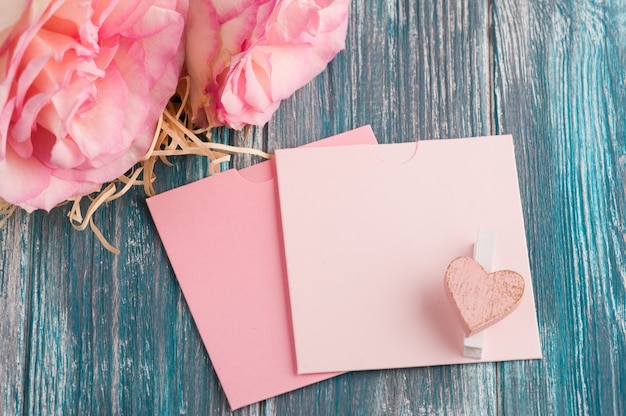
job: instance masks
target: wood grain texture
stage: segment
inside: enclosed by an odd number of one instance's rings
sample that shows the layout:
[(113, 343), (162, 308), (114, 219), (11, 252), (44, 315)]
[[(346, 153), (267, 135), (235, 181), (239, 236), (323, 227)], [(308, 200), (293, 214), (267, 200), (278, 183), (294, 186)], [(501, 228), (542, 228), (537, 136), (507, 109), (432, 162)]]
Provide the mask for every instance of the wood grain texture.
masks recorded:
[[(298, 145), (369, 123), (381, 143), (502, 133), (514, 134), (544, 355), (543, 361), (469, 365), (351, 373), (239, 410), (236, 415), (521, 414), (625, 414), (626, 287), (626, 219), (626, 8), (622, 2), (514, 0), (464, 1), (354, 0), (346, 48), (320, 76), (285, 102), (267, 127), (251, 129), (246, 144), (270, 150)], [(0, 414), (231, 414), (155, 230), (139, 189), (97, 212), (96, 222), (123, 252), (117, 257), (105, 251), (91, 234), (74, 232), (67, 222), (64, 208), (32, 215), (16, 214), (0, 232)], [(159, 167), (157, 188), (160, 192), (206, 176), (206, 161), (184, 157), (173, 168)], [(240, 145), (244, 133), (218, 129), (212, 134), (215, 140)], [(232, 164), (240, 168), (258, 160), (252, 157), (237, 157)]]
[(10, 221), (0, 231), (0, 385), (2, 389), (0, 397), (0, 413), (7, 415), (16, 415), (21, 414), (25, 406), (26, 376), (28, 369), (28, 357), (27, 352), (29, 337), (30, 278), (32, 253), (31, 248), (31, 234), (29, 218), (22, 212), (17, 212)]
[(539, 362), (504, 363), (500, 365), (501, 408), (508, 414), (601, 414), (614, 415), (626, 413), (626, 311), (624, 307), (626, 274), (626, 220), (624, 161), (626, 149), (626, 7), (622, 1), (533, 1), (527, 2), (496, 0), (494, 4), (496, 130), (514, 134), (538, 309), (538, 314), (545, 358)]

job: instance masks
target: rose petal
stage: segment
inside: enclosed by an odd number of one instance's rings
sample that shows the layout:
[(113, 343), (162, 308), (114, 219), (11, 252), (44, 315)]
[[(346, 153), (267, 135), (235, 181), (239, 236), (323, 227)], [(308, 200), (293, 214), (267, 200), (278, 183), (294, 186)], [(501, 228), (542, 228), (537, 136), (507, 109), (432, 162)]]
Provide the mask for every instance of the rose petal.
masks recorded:
[(210, 65), (211, 60), (216, 56), (219, 50), (220, 41), (217, 35), (219, 26), (217, 14), (210, 1), (198, 0), (192, 0), (189, 5), (189, 12), (186, 27), (185, 47), (186, 51), (186, 70), (190, 77), (190, 103), (192, 110), (192, 117), (196, 123), (203, 125), (198, 119), (199, 110), (207, 105), (206, 86), (213, 83), (213, 76)]
[(44, 166), (35, 158), (24, 158), (15, 153), (11, 146), (7, 146), (5, 159), (0, 161), (0, 195), (8, 202), (18, 205), (23, 202), (38, 195), (49, 185), (51, 172), (48, 168)]
[[(36, 117), (42, 107), (48, 103), (52, 94), (51, 92), (43, 92), (35, 95), (28, 100), (21, 110), (20, 117), (13, 127), (10, 142), (22, 157), (30, 157), (32, 150), (32, 145), (30, 140), (31, 134), (36, 128)], [(20, 146), (19, 151), (16, 146)]]
[(311, 2), (282, 2), (272, 16), (267, 33), (267, 44), (291, 43), (314, 42), (320, 25), (319, 6)]
[(66, 1), (56, 10), (55, 14), (46, 21), (43, 27), (48, 31), (55, 33), (64, 35), (74, 39), (80, 39), (80, 43), (84, 45), (91, 50), (98, 51), (98, 30), (91, 20), (93, 13), (92, 5), (88, 2), (84, 1)]
[(173, 48), (164, 48), (163, 45), (172, 39), (181, 38), (184, 22), (183, 17), (171, 10), (152, 8), (146, 14), (128, 34), (132, 37), (141, 38), (141, 45), (145, 55), (151, 58), (144, 61), (147, 73), (150, 77), (150, 84), (156, 84), (156, 82), (169, 67), (175, 68), (178, 73), (180, 70), (180, 65), (176, 64), (172, 66), (172, 62), (179, 62), (176, 57), (178, 51)]
[(98, 8), (94, 14), (94, 18), (99, 21), (96, 23), (100, 25), (99, 38), (107, 38), (114, 35), (123, 33), (136, 24), (149, 9), (152, 5), (152, 1), (148, 0), (121, 0), (108, 2), (114, 7), (108, 7), (99, 14)]
[(271, 60), (272, 56), (259, 48), (252, 53), (252, 58), (246, 68), (246, 84), (245, 99), (249, 106), (256, 110), (261, 111), (277, 99), (272, 95), (271, 76), (273, 69)]
[(84, 196), (96, 191), (100, 188), (100, 184), (88, 182), (70, 182), (51, 176), (48, 186), (37, 196), (18, 204), (22, 208), (30, 212), (36, 209), (42, 209), (49, 211), (62, 201), (79, 196)]
[[(112, 129), (111, 126), (122, 126), (124, 122), (124, 116), (127, 106), (128, 96), (126, 84), (116, 65), (112, 64), (107, 69), (105, 77), (96, 81), (96, 87), (98, 91), (97, 104), (92, 108), (74, 118), (68, 126), (68, 131), (84, 155), (89, 159), (94, 159), (104, 153), (109, 153), (112, 149), (121, 148), (122, 133), (119, 128)], [(103, 140), (102, 134), (106, 134), (106, 140)]]
[(4, 160), (6, 156), (6, 147), (9, 133), (8, 132), (8, 128), (10, 123), (14, 108), (15, 104), (15, 98), (12, 98), (2, 109), (0, 113), (0, 161)]
[[(123, 79), (127, 93), (127, 102), (126, 107), (133, 110), (125, 112), (124, 122), (121, 126), (122, 134), (121, 139), (124, 141), (119, 144), (124, 148), (128, 147), (139, 133), (146, 123), (149, 116), (152, 124), (157, 122), (158, 114), (151, 113), (151, 100), (150, 89), (158, 87), (152, 82), (147, 74), (146, 64), (147, 58), (144, 50), (142, 46), (136, 42), (131, 42), (124, 39), (120, 45), (119, 53), (116, 56), (114, 64), (119, 68), (119, 72)], [(167, 85), (168, 89), (168, 99), (177, 84), (170, 81)], [(158, 111), (162, 111), (165, 103)], [(159, 78), (159, 82), (163, 81)]]
[(73, 140), (68, 137), (59, 137), (44, 128), (40, 128), (34, 136), (33, 141), (37, 144), (34, 148), (33, 155), (44, 165), (52, 169), (72, 169), (77, 167), (84, 163), (86, 159), (84, 155)]
[[(21, 73), (17, 83), (17, 89), (15, 93), (16, 105), (19, 111), (23, 106), (28, 92), (36, 78), (38, 77), (48, 61), (49, 57), (47, 56), (41, 56), (29, 60), (28, 64)], [(58, 88), (58, 86), (49, 85), (48, 88), (39, 89), (40, 91), (44, 91)]]
[(44, 128), (50, 131), (57, 137), (61, 138), (67, 136), (69, 127), (77, 113), (86, 110), (94, 105), (97, 95), (97, 89), (95, 84), (85, 79), (77, 79), (65, 88), (60, 90), (51, 97), (50, 103), (41, 109), (37, 117), (37, 123)]
[(14, 27), (21, 19), (24, 14), (26, 14), (30, 6), (31, 0), (14, 0), (3, 4), (2, 12), (0, 15), (0, 51), (4, 50), (6, 41), (13, 31)]

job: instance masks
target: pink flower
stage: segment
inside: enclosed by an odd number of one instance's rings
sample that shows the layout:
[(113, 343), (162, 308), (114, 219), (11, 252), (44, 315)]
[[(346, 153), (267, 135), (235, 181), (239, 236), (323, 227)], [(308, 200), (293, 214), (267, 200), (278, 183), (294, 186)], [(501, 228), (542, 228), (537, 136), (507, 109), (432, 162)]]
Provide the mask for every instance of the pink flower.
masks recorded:
[(191, 0), (186, 35), (186, 67), (191, 79), (190, 99), (193, 119), (200, 126), (227, 126), (240, 129), (245, 124), (263, 125), (270, 119), (282, 100), (288, 97), (323, 71), (329, 61), (344, 47), (349, 11), (349, 0)]
[(181, 41), (189, 0), (12, 0), (3, 3), (0, 29), (0, 197), (30, 211), (37, 208), (49, 210), (60, 202), (72, 197), (87, 194), (124, 173), (144, 156), (151, 143), (159, 116), (176, 87), (183, 56)]

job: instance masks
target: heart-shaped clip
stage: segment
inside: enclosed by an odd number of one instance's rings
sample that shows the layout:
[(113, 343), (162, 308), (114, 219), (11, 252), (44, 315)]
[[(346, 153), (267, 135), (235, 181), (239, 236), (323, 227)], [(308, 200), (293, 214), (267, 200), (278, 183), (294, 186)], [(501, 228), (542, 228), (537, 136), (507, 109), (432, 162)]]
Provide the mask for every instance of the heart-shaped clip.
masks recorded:
[(486, 268), (491, 269), (491, 262), (495, 240), (495, 232), (480, 229), (474, 251), (475, 260), (469, 257), (458, 257), (450, 263), (445, 273), (444, 282), (446, 292), (462, 324), (466, 336), (464, 346), (464, 355), (471, 358), (481, 358), (482, 350), (482, 335), (481, 331), (504, 318), (514, 310), (521, 300), (524, 292), (525, 284), (524, 278), (518, 273), (510, 270), (503, 270), (490, 273)]
[(468, 337), (478, 333), (502, 319), (512, 312), (519, 303), (523, 295), (525, 286), (523, 277), (516, 272), (509, 270), (504, 270), (491, 273), (487, 273), (481, 265), (469, 257), (460, 257), (453, 260), (448, 267), (445, 274), (445, 281), (447, 292), (462, 322), (463, 328)]

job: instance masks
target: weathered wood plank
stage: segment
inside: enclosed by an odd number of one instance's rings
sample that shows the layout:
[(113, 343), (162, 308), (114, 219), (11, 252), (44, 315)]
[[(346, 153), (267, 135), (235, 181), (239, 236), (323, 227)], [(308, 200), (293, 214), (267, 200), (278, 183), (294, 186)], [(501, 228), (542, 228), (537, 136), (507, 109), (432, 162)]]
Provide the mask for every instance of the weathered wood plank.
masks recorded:
[(496, 0), (494, 4), (496, 125), (499, 132), (514, 133), (516, 143), (539, 319), (545, 357), (542, 362), (501, 364), (502, 411), (506, 414), (625, 414), (626, 368), (626, 311), (624, 307), (626, 266), (626, 210), (624, 165), (626, 146), (626, 10), (622, 1), (525, 1)]
[(17, 212), (10, 221), (0, 231), (0, 387), (0, 413), (7, 415), (21, 415), (24, 408), (24, 396), (27, 389), (27, 382), (28, 360), (27, 349), (29, 341), (28, 330), (28, 313), (30, 306), (30, 264), (33, 253), (30, 248), (31, 240), (31, 220), (24, 212)]

